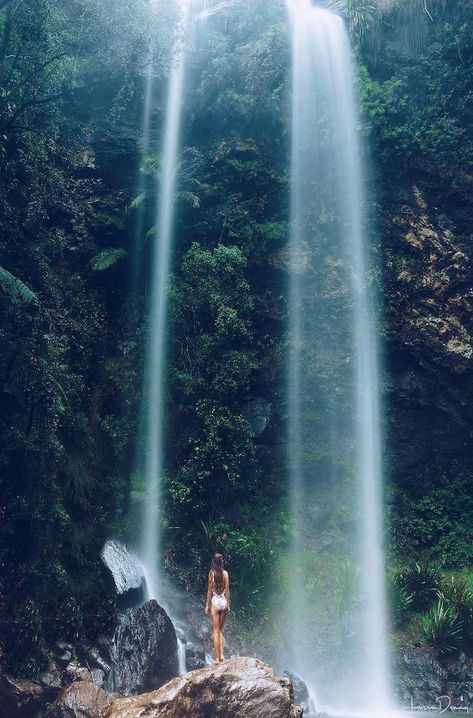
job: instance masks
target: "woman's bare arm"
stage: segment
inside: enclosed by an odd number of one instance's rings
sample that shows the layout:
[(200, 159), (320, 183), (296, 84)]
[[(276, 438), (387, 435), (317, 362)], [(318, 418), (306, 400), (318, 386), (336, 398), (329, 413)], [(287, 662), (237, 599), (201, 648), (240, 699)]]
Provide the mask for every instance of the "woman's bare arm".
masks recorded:
[(228, 572), (226, 572), (225, 579), (225, 594), (227, 601), (227, 609), (230, 610), (230, 581)]
[(208, 613), (210, 609), (210, 605), (212, 592), (212, 571), (210, 571), (208, 577), (208, 585), (206, 601), (205, 608), (205, 612)]

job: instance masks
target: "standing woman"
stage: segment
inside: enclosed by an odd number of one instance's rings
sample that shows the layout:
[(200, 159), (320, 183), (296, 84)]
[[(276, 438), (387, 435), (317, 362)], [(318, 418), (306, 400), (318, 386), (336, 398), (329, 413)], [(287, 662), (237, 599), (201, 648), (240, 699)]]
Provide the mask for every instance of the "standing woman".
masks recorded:
[(230, 599), (229, 576), (228, 572), (224, 570), (223, 557), (220, 553), (216, 553), (212, 561), (212, 565), (208, 577), (208, 587), (205, 611), (207, 614), (211, 609), (211, 615), (213, 631), (213, 638), (215, 658), (215, 663), (223, 662), (224, 658), (223, 654), (224, 644), (223, 628), (227, 614), (230, 610)]

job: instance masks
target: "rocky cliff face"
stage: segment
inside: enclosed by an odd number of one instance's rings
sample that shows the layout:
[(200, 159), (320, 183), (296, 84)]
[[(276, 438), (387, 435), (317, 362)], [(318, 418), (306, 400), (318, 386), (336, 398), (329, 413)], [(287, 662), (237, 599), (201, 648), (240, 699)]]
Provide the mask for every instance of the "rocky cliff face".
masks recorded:
[(457, 375), (465, 372), (473, 365), (473, 270), (468, 258), (458, 245), (451, 222), (435, 208), (428, 205), (422, 191), (418, 186), (413, 186), (411, 203), (402, 206), (398, 215), (393, 219), (394, 231), (401, 252), (397, 262), (391, 261), (388, 266), (391, 276), (391, 299), (397, 302), (397, 325), (390, 327), (391, 333), (420, 363), (426, 362)]
[[(385, 217), (382, 235), (384, 263), (386, 357), (385, 387), (390, 477), (395, 490), (394, 515), (395, 550), (406, 559), (415, 556), (417, 561), (425, 550), (427, 560), (435, 558), (454, 566), (471, 560), (471, 539), (465, 534), (460, 544), (449, 520), (464, 523), (460, 516), (454, 517), (454, 500), (446, 495), (455, 482), (462, 484), (453, 491), (460, 505), (471, 490), (472, 390), (471, 372), (473, 367), (473, 270), (468, 230), (464, 215), (466, 196), (450, 204), (447, 194), (454, 191), (443, 179), (431, 178), (430, 182), (419, 182), (397, 187), (385, 201)], [(412, 515), (411, 501), (425, 500), (438, 510), (439, 518), (433, 532), (424, 535), (414, 527), (416, 518), (421, 518), (421, 530), (428, 516)], [(437, 494), (445, 491), (445, 506)]]
[[(413, 185), (408, 203), (392, 209), (391, 224), (386, 231), (389, 250), (386, 255), (388, 370), (387, 384), (394, 425), (390, 437), (395, 453), (400, 452), (404, 468), (427, 464), (423, 446), (430, 450), (444, 451), (446, 458), (460, 454), (472, 435), (468, 428), (469, 408), (469, 374), (473, 365), (473, 272), (470, 260), (460, 245), (451, 219), (427, 202), (424, 191)], [(412, 436), (418, 439), (413, 446)]]

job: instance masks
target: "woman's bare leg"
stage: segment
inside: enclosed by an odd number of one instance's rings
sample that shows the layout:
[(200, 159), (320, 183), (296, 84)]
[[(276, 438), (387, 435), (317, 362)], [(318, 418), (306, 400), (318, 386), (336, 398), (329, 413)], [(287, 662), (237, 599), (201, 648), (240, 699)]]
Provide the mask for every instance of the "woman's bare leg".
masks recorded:
[(223, 628), (228, 611), (224, 610), (219, 613), (219, 620), (220, 642), (220, 661), (224, 661), (224, 647), (225, 643), (224, 639)]
[(220, 660), (220, 613), (212, 606), (211, 610), (211, 614), (213, 633), (214, 657), (215, 662), (218, 663)]

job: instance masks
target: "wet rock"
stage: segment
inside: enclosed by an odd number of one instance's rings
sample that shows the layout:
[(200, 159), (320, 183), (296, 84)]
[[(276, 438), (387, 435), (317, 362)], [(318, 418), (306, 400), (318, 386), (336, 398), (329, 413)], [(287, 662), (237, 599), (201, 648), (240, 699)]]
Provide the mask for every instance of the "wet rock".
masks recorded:
[(171, 621), (166, 613), (154, 599), (139, 607), (128, 611), (117, 628), (112, 643), (111, 652), (112, 668), (108, 681), (111, 689), (125, 695), (153, 690), (162, 686), (165, 682), (178, 675), (178, 647), (176, 633)]
[(87, 645), (81, 645), (79, 652), (79, 656), (82, 663), (84, 663), (92, 669), (99, 669), (107, 674), (111, 671), (110, 661), (110, 645), (109, 641), (104, 643), (101, 649)]
[(133, 718), (146, 715), (147, 718), (182, 718), (187, 715), (196, 718), (249, 718), (297, 718), (302, 716), (302, 710), (293, 704), (292, 685), (288, 678), (278, 679), (272, 669), (261, 661), (249, 658), (239, 658), (226, 661), (220, 664), (189, 673), (173, 680), (159, 690), (152, 693), (114, 701), (111, 706), (102, 712), (101, 718)]
[(119, 610), (123, 611), (140, 606), (145, 600), (146, 595), (145, 582), (143, 581), (138, 588), (132, 588), (117, 596), (117, 605)]
[(445, 661), (445, 668), (447, 672), (449, 680), (455, 682), (469, 682), (473, 681), (473, 668), (471, 664), (464, 653), (460, 653), (458, 657), (454, 657), (450, 658)]
[(95, 718), (112, 703), (113, 698), (99, 687), (92, 683), (83, 681), (72, 684), (62, 692), (55, 702), (50, 712), (51, 718)]
[(74, 683), (77, 682), (92, 682), (92, 677), (91, 673), (89, 669), (81, 665), (78, 662), (74, 661), (67, 665), (65, 672), (65, 676), (68, 682)]
[(75, 655), (75, 650), (73, 645), (62, 641), (57, 641), (55, 645), (54, 656), (55, 654), (55, 660), (60, 669), (64, 669), (73, 659)]
[(404, 666), (408, 668), (411, 676), (411, 680), (415, 683), (416, 687), (423, 688), (436, 692), (437, 696), (442, 691), (442, 687), (447, 676), (447, 672), (432, 652), (423, 650), (419, 650), (404, 654), (403, 658)]
[(206, 663), (205, 652), (202, 645), (201, 649), (192, 643), (188, 642), (186, 645), (186, 669), (189, 671), (198, 670), (198, 669), (206, 667)]
[(105, 682), (105, 674), (103, 670), (95, 668), (91, 670), (91, 672), (92, 682), (96, 685), (100, 687), (103, 687)]
[(292, 682), (295, 703), (303, 709), (305, 715), (311, 710), (311, 701), (309, 691), (304, 681), (298, 676), (286, 670), (283, 675), (288, 678)]
[(61, 673), (55, 663), (50, 663), (49, 670), (41, 674), (39, 681), (41, 684), (47, 695), (55, 695), (61, 690), (62, 686), (62, 677)]
[(400, 654), (396, 658), (396, 671), (399, 676), (398, 689), (401, 702), (406, 706), (433, 708), (440, 705), (439, 700), (442, 696), (442, 707), (446, 706), (450, 700), (453, 707), (473, 707), (473, 684), (472, 667), (464, 654), (450, 658), (442, 664), (436, 657), (433, 651), (422, 649), (418, 649)]

